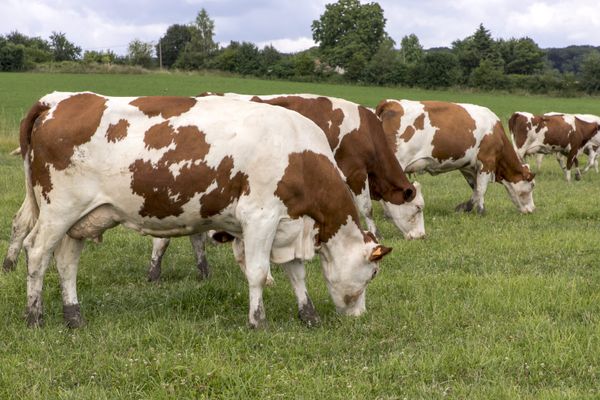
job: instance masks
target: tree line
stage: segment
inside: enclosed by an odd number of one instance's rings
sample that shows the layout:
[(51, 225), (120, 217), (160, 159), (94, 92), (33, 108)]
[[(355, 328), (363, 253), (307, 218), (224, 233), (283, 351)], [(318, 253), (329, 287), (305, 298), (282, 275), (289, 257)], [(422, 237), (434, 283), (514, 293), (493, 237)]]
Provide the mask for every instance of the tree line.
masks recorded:
[(253, 43), (233, 41), (223, 47), (214, 42), (215, 23), (203, 8), (192, 23), (171, 25), (155, 45), (135, 39), (129, 43), (127, 55), (120, 56), (111, 51), (85, 51), (68, 40), (63, 33), (55, 32), (46, 40), (13, 32), (0, 37), (0, 71), (18, 71), (34, 69), (36, 65), (52, 62), (75, 62), (85, 64), (112, 64), (135, 65), (144, 67), (186, 70), (219, 70), (242, 75), (291, 80), (345, 82), (364, 84), (412, 86), (427, 88), (466, 87), (488, 90), (501, 90), (543, 93), (573, 94), (582, 91), (593, 93), (600, 93), (600, 48), (589, 46), (572, 46), (565, 48), (542, 49), (530, 38), (494, 39), (489, 31), (481, 23), (473, 34), (465, 38), (455, 40), (450, 47), (424, 49), (416, 35), (411, 34), (402, 38), (398, 48), (385, 29), (386, 21), (383, 10), (377, 2), (361, 4), (359, 0), (339, 0), (335, 3), (328, 4), (319, 19), (312, 22), (311, 28), (316, 47), (293, 54), (281, 53), (270, 45), (260, 49)]

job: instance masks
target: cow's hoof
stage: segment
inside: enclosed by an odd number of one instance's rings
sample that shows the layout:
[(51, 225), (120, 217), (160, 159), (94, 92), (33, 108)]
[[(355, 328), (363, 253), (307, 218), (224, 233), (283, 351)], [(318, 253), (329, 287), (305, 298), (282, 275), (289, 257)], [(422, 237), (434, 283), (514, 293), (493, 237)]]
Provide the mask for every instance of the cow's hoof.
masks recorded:
[(80, 304), (76, 304), (72, 305), (63, 305), (63, 317), (65, 325), (70, 329), (74, 329), (79, 328), (85, 325), (85, 321), (81, 315), (80, 308)]
[(210, 272), (208, 262), (204, 257), (197, 265), (198, 276), (198, 280), (203, 281), (201, 280), (205, 280), (209, 278)]
[(30, 328), (38, 328), (43, 326), (44, 324), (43, 317), (41, 313), (39, 312), (28, 311), (26, 315), (26, 319), (27, 325)]
[(148, 271), (148, 281), (151, 282), (158, 282), (160, 279), (161, 273), (161, 269), (153, 266), (151, 266)]
[(477, 214), (482, 216), (486, 214), (485, 208), (483, 207), (477, 206), (476, 209)]
[(313, 305), (312, 301), (308, 298), (308, 302), (302, 306), (299, 310), (299, 317), (302, 322), (309, 328), (316, 327), (320, 325), (320, 319)]
[(469, 201), (462, 203), (456, 206), (455, 211), (458, 212), (471, 212), (473, 208), (473, 203), (470, 199)]
[(267, 326), (266, 317), (263, 305), (262, 306), (262, 302), (256, 309), (249, 317), (249, 327), (252, 329), (265, 329)]
[(272, 275), (269, 273), (265, 281), (265, 286), (271, 287), (275, 286), (275, 281)]
[(578, 181), (582, 180), (581, 179), (581, 174), (576, 174), (575, 176), (575, 180)]
[(3, 271), (6, 272), (14, 271), (16, 268), (16, 264), (17, 264), (16, 260), (12, 260), (8, 258), (5, 258), (3, 262)]

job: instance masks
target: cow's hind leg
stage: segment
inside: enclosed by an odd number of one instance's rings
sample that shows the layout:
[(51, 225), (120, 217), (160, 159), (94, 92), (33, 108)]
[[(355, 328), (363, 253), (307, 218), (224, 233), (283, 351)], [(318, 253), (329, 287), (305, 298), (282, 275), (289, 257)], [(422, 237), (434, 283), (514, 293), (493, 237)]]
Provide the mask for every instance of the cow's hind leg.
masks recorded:
[(195, 255), (198, 274), (198, 279), (203, 280), (208, 278), (210, 273), (209, 266), (206, 256), (206, 251), (205, 246), (207, 238), (207, 235), (204, 231), (203, 233), (195, 234), (189, 236), (190, 241), (194, 250)]
[(17, 260), (25, 238), (31, 231), (33, 224), (33, 218), (31, 208), (26, 199), (13, 219), (12, 226), (11, 236), (7, 253), (3, 262), (3, 271), (6, 272), (14, 270), (16, 268)]
[(540, 153), (539, 153), (537, 154), (536, 155), (536, 170), (538, 173), (541, 169), (541, 167), (543, 162), (544, 154)]
[(24, 246), (28, 256), (27, 297), (27, 320), (28, 326), (33, 327), (41, 326), (43, 323), (43, 317), (42, 294), (44, 276), (49, 264), (53, 251), (66, 232), (66, 229), (57, 229), (59, 227), (40, 219), (36, 224), (25, 240)]
[(65, 235), (60, 243), (54, 253), (55, 256), (57, 269), (59, 273), (62, 292), (63, 306), (63, 318), (67, 327), (72, 328), (78, 328), (84, 324), (84, 319), (82, 318), (79, 304), (77, 296), (76, 281), (79, 260), (84, 244), (84, 240), (77, 240)]
[(159, 281), (161, 274), (161, 265), (164, 254), (170, 243), (170, 238), (153, 238), (152, 245), (153, 243), (152, 254), (150, 264), (148, 271), (148, 280), (152, 282)]
[(557, 161), (558, 162), (560, 167), (563, 171), (565, 175), (565, 179), (569, 182), (571, 181), (571, 174), (570, 167), (566, 166), (564, 161), (565, 157), (560, 153), (556, 153), (556, 157)]
[(320, 322), (320, 319), (308, 294), (305, 281), (306, 275), (304, 264), (301, 260), (294, 260), (282, 265), (289, 279), (295, 294), (297, 300), (300, 320), (309, 327), (317, 326)]
[[(460, 170), (462, 174), (471, 188), (475, 191), (476, 179), (471, 170)], [(472, 197), (471, 199), (456, 206), (455, 211), (458, 212), (471, 212), (474, 205)]]

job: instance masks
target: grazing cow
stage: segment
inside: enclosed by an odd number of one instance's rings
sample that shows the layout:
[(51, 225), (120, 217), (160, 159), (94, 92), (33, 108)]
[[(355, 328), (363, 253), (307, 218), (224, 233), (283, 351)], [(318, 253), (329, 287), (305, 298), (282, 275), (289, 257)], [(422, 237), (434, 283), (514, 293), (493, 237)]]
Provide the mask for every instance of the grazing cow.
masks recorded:
[(487, 108), (469, 104), (461, 104), (432, 101), (384, 100), (377, 106), (377, 115), (382, 119), (384, 131), (389, 136), (397, 157), (406, 173), (426, 171), (431, 174), (437, 174), (459, 169), (473, 190), (473, 194), (470, 200), (457, 206), (456, 211), (471, 211), (474, 206), (478, 213), (484, 213), (484, 197), (489, 181), (501, 182), (507, 190), (515, 206), (523, 213), (529, 213), (535, 210), (532, 194), (534, 183), (534, 176), (527, 165), (522, 164), (505, 134), (499, 118)]
[[(371, 199), (382, 200), (386, 211), (403, 234), (406, 239), (417, 239), (425, 236), (423, 212), (424, 202), (419, 185), (410, 183), (388, 144), (380, 122), (374, 112), (360, 105), (341, 99), (308, 94), (256, 96), (231, 93), (223, 94), (205, 92), (197, 97), (211, 96), (216, 95), (264, 103), (289, 109), (297, 112), (315, 122), (324, 132), (332, 150), (337, 164), (344, 174), (347, 184), (353, 193), (360, 212), (365, 218), (369, 230), (377, 236), (378, 232), (372, 217), (372, 206)], [(153, 243), (152, 256), (148, 273), (149, 280), (153, 281), (159, 279), (161, 272), (161, 259), (169, 243), (169, 239), (156, 239)], [(197, 235), (190, 238), (195, 251), (199, 278), (208, 276), (208, 267), (204, 251), (205, 236)], [(269, 274), (269, 283), (274, 281)]]
[(311, 121), (294, 112), (261, 104), (215, 97), (149, 97), (129, 98), (107, 97), (92, 93), (54, 93), (39, 99), (21, 123), (20, 139), (27, 183), (26, 201), (15, 219), (15, 226), (33, 226), (24, 243), (28, 258), (27, 297), (27, 321), (31, 327), (42, 323), (42, 293), (43, 278), (53, 252), (60, 277), (63, 297), (63, 315), (68, 326), (76, 327), (82, 324), (76, 289), (76, 271), (84, 239), (99, 239), (105, 230), (120, 224), (144, 234), (160, 237), (187, 235), (212, 229), (224, 230), (244, 242), (243, 256), (249, 288), (249, 323), (252, 328), (262, 326), (265, 321), (262, 293), (270, 261), (283, 264), (296, 295), (300, 312), (311, 324), (317, 316), (305, 288), (303, 261), (319, 252), (328, 289), (338, 312), (357, 316), (365, 310), (365, 287), (378, 271), (378, 262), (390, 249), (378, 244), (373, 235), (362, 231), (351, 193), (342, 178), (328, 144), (320, 129)]
[[(536, 154), (546, 154), (555, 153), (560, 165), (564, 172), (567, 181), (571, 181), (571, 169), (574, 165), (576, 169), (575, 177), (576, 181), (582, 177), (578, 165), (577, 156), (582, 153), (590, 141), (598, 132), (598, 122), (583, 115), (552, 113), (537, 115), (525, 112), (516, 112), (509, 118), (509, 129), (513, 139), (513, 143), (519, 157), (524, 160), (526, 156)], [(563, 162), (562, 156), (566, 157), (566, 168)], [(589, 159), (594, 162), (595, 154)], [(589, 170), (590, 163), (587, 167)]]

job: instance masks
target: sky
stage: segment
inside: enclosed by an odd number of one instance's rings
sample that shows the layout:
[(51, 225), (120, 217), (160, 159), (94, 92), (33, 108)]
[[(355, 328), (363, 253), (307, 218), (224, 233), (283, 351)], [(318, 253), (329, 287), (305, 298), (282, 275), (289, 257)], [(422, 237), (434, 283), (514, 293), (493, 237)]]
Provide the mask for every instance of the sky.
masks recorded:
[[(47, 39), (53, 31), (65, 33), (68, 39), (85, 50), (100, 50), (111, 49), (118, 54), (126, 54), (129, 41), (136, 39), (156, 43), (170, 25), (192, 23), (200, 9), (204, 8), (215, 23), (215, 40), (225, 47), (231, 40), (252, 42), (261, 47), (271, 44), (281, 52), (297, 52), (313, 46), (311, 23), (325, 11), (325, 5), (334, 0), (91, 0), (0, 0), (0, 35), (16, 30), (29, 36), (40, 36)], [(399, 46), (402, 37), (412, 33), (416, 34), (424, 48), (450, 46), (452, 41), (470, 36), (482, 22), (495, 39), (530, 36), (542, 48), (586, 44), (600, 46), (600, 13), (598, 0), (414, 0), (379, 0), (387, 21), (386, 30)], [(371, 1), (360, 0), (364, 4)]]

